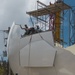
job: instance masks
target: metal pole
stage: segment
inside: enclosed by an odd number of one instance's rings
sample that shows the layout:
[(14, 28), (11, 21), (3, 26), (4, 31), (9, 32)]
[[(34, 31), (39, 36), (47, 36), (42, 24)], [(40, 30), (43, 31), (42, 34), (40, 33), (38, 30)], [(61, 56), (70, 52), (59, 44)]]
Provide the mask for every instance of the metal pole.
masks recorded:
[(69, 11), (69, 47), (70, 45), (71, 40), (70, 37), (71, 32), (70, 23), (70, 9)]

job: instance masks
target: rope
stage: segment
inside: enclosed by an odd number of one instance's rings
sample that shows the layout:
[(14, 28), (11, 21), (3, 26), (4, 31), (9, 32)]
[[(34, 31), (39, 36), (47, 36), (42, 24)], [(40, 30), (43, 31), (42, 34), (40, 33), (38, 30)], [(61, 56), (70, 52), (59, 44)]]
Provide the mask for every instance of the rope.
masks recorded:
[(30, 15), (30, 19), (32, 23), (32, 24), (34, 28), (34, 21), (33, 23), (32, 19)]
[[(43, 38), (40, 33), (39, 34), (42, 39), (43, 40), (50, 45), (50, 43)], [(52, 44), (51, 46), (53, 47)]]
[[(47, 43), (50, 44), (45, 40), (44, 39), (39, 32), (40, 37)], [(57, 73), (56, 66), (54, 66), (55, 71), (56, 75), (59, 75)]]
[(29, 42), (29, 51), (28, 62), (28, 75), (29, 75), (29, 71), (30, 59), (30, 54), (31, 46), (32, 34)]

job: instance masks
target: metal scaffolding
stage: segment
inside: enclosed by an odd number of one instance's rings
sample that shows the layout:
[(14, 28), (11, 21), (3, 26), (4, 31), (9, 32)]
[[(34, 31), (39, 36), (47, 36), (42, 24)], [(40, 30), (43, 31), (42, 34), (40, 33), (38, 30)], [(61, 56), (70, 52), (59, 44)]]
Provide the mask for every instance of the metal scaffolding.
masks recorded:
[[(53, 32), (54, 40), (55, 43), (59, 43), (60, 44), (64, 47), (65, 47), (65, 45), (69, 46), (73, 44), (75, 44), (75, 34), (74, 36), (75, 32), (75, 10), (70, 6), (65, 3), (63, 2), (65, 1), (57, 2), (57, 0), (54, 4), (50, 3), (48, 4), (50, 5), (45, 5), (45, 4), (39, 1), (37, 1), (37, 10), (32, 11), (28, 12), (25, 12), (29, 15), (33, 17), (32, 18), (34, 17), (36, 19), (36, 23), (33, 23), (34, 24), (39, 24), (42, 30), (43, 28), (44, 32), (45, 30), (49, 30)], [(66, 37), (65, 38), (66, 32), (65, 27), (69, 28), (68, 29), (68, 32)], [(66, 23), (65, 16), (68, 17), (68, 21), (67, 22), (69, 23)], [(67, 38), (67, 41), (64, 39)]]

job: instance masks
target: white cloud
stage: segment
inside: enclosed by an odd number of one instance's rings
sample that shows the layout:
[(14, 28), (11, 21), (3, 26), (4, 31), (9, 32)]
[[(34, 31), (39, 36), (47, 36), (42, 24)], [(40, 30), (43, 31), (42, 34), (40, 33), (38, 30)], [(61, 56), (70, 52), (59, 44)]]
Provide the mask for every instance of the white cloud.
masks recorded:
[[(36, 1), (38, 0), (0, 0), (0, 29), (5, 29), (9, 26), (11, 26), (13, 22), (14, 21), (19, 24), (23, 24), (28, 23), (28, 14), (27, 16), (26, 11), (30, 11), (34, 9), (36, 9), (37, 5)], [(39, 0), (42, 2), (46, 4), (49, 4), (50, 0)], [(51, 0), (52, 2), (55, 0)]]

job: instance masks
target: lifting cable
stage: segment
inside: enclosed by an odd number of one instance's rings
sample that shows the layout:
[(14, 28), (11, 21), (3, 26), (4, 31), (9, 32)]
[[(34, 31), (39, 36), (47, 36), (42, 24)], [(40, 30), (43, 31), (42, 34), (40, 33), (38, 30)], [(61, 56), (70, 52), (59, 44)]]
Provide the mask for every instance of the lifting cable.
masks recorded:
[[(43, 38), (40, 33), (39, 34), (42, 39), (43, 40), (50, 45), (50, 43)], [(53, 47), (52, 44), (51, 46)]]
[(30, 61), (30, 55), (31, 45), (32, 35), (31, 35), (29, 43), (29, 50), (28, 61), (28, 75), (29, 75), (29, 71)]
[(30, 15), (30, 19), (32, 23), (32, 24), (34, 28), (34, 23)]
[[(42, 37), (40, 33), (39, 32), (40, 37), (47, 43), (50, 45), (51, 44), (47, 42), (49, 41), (47, 41)], [(56, 74), (57, 75), (56, 67), (54, 66)], [(53, 47), (53, 46), (52, 45), (52, 47)]]

